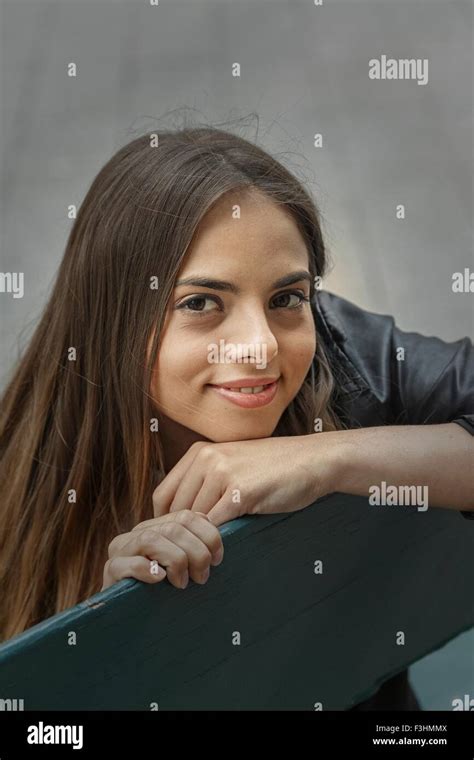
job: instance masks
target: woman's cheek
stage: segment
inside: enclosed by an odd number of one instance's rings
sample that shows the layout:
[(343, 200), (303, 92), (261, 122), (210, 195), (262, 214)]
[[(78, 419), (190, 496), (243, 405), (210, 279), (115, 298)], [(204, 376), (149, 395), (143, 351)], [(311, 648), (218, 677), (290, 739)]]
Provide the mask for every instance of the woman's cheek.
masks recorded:
[(289, 366), (293, 366), (298, 372), (306, 374), (310, 367), (315, 355), (316, 347), (316, 339), (315, 334), (308, 330), (308, 334), (304, 335), (298, 340), (296, 336), (295, 336), (288, 346)]
[(192, 341), (178, 334), (172, 344), (168, 344), (160, 359), (160, 370), (161, 376), (169, 389), (173, 390), (175, 394), (191, 396), (201, 390), (201, 386), (210, 381), (211, 366), (208, 360), (209, 353), (207, 340)]

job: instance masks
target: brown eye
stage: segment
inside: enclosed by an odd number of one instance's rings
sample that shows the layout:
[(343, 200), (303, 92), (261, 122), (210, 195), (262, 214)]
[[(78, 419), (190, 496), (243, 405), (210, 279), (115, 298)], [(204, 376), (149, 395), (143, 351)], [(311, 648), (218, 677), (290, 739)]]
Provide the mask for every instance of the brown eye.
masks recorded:
[(276, 296), (273, 300), (274, 308), (295, 309), (302, 306), (304, 302), (308, 302), (309, 298), (304, 295), (304, 293), (294, 291), (292, 292), (288, 292), (282, 293)]
[[(218, 310), (220, 310), (219, 305), (216, 299), (210, 296), (194, 296), (175, 307), (178, 309), (203, 314)], [(215, 306), (210, 308), (205, 308), (206, 301), (207, 302)]]

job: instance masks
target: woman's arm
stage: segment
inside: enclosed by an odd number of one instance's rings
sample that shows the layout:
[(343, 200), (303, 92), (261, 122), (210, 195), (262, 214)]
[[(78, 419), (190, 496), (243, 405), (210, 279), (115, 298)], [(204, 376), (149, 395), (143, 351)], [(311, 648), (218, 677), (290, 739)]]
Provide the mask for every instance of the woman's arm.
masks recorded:
[(418, 494), (427, 493), (421, 489), (427, 487), (429, 506), (450, 508), (458, 510), (474, 510), (474, 437), (456, 423), (432, 425), (384, 426), (316, 434), (306, 437), (313, 440), (315, 459), (318, 451), (317, 435), (324, 436), (325, 450), (333, 465), (326, 470), (332, 474), (329, 490), (359, 495), (376, 495), (376, 487), (383, 488), (382, 481), (388, 486), (420, 486)]
[[(474, 437), (455, 422), (435, 425), (386, 426), (324, 432), (300, 436), (278, 437), (221, 443), (199, 442), (193, 445), (154, 491), (153, 499), (155, 516), (184, 509), (202, 512), (218, 525), (245, 514), (266, 514), (296, 511), (312, 504), (319, 498), (332, 492), (341, 492), (372, 497), (374, 489), (380, 488), (381, 503), (394, 504), (402, 502), (385, 500), (390, 485), (398, 488), (406, 506), (414, 506), (424, 512), (428, 506), (474, 511), (474, 483), (473, 479)], [(412, 494), (423, 501), (412, 503), (405, 498)]]
[(334, 437), (337, 446), (331, 445), (338, 464), (335, 489), (358, 494), (369, 494), (369, 488), (383, 482), (397, 486), (416, 485), (428, 487), (430, 505), (461, 509), (464, 516), (474, 519), (472, 471), (474, 467), (474, 346), (468, 336), (449, 343), (437, 337), (401, 330), (391, 315), (375, 314), (333, 294), (322, 292), (319, 296), (318, 325), (321, 336), (331, 348), (336, 343), (333, 360), (336, 368), (340, 363), (344, 368), (340, 382), (351, 375), (359, 389), (358, 394), (341, 395), (342, 410), (350, 429)]

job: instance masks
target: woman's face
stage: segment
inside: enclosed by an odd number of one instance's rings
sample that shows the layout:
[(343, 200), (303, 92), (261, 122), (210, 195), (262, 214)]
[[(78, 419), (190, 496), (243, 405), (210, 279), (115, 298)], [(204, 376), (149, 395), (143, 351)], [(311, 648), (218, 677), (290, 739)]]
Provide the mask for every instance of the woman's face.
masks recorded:
[[(151, 391), (159, 414), (159, 429), (165, 443), (179, 445), (176, 437), (187, 437), (189, 442), (206, 439), (217, 442), (252, 439), (271, 436), (282, 414), (299, 390), (310, 367), (316, 348), (315, 326), (309, 301), (310, 280), (307, 251), (304, 240), (290, 214), (259, 193), (233, 194), (222, 199), (204, 218), (194, 238), (180, 272), (168, 308), (154, 371)], [(255, 394), (237, 390), (246, 386), (265, 388)], [(233, 218), (233, 206), (240, 205), (240, 218)], [(211, 281), (204, 285), (196, 282), (199, 278)], [(235, 390), (224, 390), (232, 384)], [(292, 282), (278, 282), (284, 278)]]

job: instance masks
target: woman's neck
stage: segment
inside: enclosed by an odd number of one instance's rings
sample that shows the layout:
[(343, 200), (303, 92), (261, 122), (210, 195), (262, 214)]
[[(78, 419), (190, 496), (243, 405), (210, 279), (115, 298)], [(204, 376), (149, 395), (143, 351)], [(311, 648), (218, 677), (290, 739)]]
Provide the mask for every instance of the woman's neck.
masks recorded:
[(188, 450), (193, 443), (197, 441), (209, 441), (209, 439), (178, 423), (163, 415), (160, 415), (159, 422), (159, 429), (164, 458), (165, 469), (166, 475), (172, 469)]

